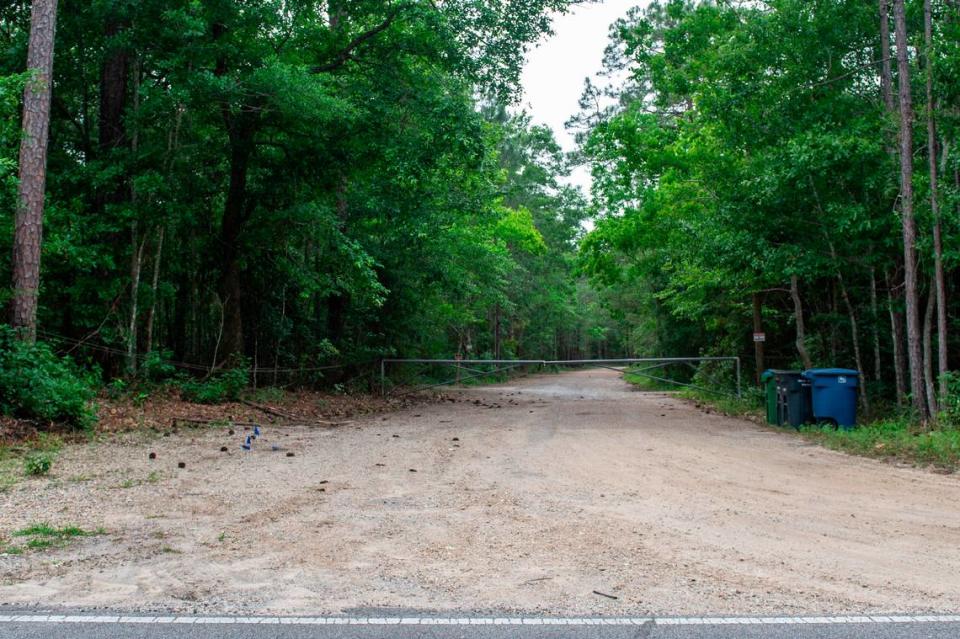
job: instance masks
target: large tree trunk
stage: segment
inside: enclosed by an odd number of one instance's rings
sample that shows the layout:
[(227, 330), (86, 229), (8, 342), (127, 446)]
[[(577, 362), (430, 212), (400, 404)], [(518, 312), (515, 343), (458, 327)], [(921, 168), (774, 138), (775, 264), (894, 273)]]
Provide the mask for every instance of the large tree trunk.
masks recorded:
[(796, 275), (791, 276), (791, 296), (794, 304), (796, 328), (796, 347), (802, 363), (805, 369), (811, 369), (813, 364), (806, 347), (806, 335), (802, 301), (800, 296), (798, 279)]
[[(902, 289), (897, 282), (899, 267), (891, 273), (887, 273), (886, 280), (888, 295), (888, 309), (891, 322), (891, 340), (893, 349), (897, 403), (901, 406), (906, 402), (907, 386), (906, 358), (904, 352), (905, 332), (903, 315), (899, 308), (899, 300), (902, 295)], [(888, 116), (893, 117), (897, 108), (893, 91), (892, 58), (889, 11), (891, 0), (879, 0), (880, 22), (881, 65), (880, 81), (883, 103)], [(895, 145), (891, 143), (887, 148), (892, 159), (896, 157)]]
[(222, 340), (218, 348), (224, 359), (243, 353), (244, 343), (242, 308), (243, 288), (240, 261), (240, 244), (242, 231), (247, 215), (247, 184), (249, 164), (253, 149), (253, 130), (237, 126), (231, 133), (231, 148), (230, 181), (221, 227), (222, 267), (220, 289), (223, 307)]
[(124, 121), (128, 92), (130, 64), (130, 54), (125, 46), (119, 46), (111, 41), (119, 37), (126, 28), (125, 20), (113, 15), (107, 23), (105, 34), (107, 41), (108, 52), (101, 67), (99, 121), (99, 145), (101, 153), (105, 154), (125, 144), (127, 136)]
[(21, 339), (32, 343), (36, 338), (36, 328), (46, 175), (57, 9), (57, 0), (33, 0), (27, 63), (27, 69), (33, 76), (28, 80), (24, 93), (23, 122), (23, 136), (20, 147), (18, 204), (16, 212), (12, 262), (12, 280), (13, 296), (11, 310), (11, 323)]
[(919, 310), (916, 241), (917, 237), (916, 222), (914, 215), (913, 162), (913, 110), (908, 51), (909, 42), (907, 33), (904, 0), (893, 0), (899, 79), (901, 195), (905, 283), (904, 293), (907, 325), (907, 352), (911, 378), (912, 403), (921, 422), (927, 422), (930, 416), (926, 401), (923, 376), (922, 334)]
[[(940, 395), (945, 396), (947, 391), (945, 374), (948, 370), (948, 322), (946, 300), (946, 288), (943, 258), (942, 228), (939, 197), (937, 129), (935, 117), (935, 104), (933, 88), (933, 45), (931, 0), (924, 0), (926, 87), (926, 110), (931, 208), (934, 221), (933, 231), (934, 259), (935, 267), (934, 284), (937, 303), (938, 365), (940, 384)], [(929, 404), (935, 403), (931, 397)]]

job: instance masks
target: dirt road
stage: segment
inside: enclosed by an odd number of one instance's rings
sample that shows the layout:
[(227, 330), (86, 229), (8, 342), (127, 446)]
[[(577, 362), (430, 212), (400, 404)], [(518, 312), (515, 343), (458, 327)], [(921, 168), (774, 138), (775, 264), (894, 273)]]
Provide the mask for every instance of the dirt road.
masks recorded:
[(324, 614), (375, 608), (575, 614), (721, 614), (957, 611), (960, 599), (960, 479), (834, 453), (747, 422), (706, 414), (668, 395), (634, 392), (610, 370), (526, 378), (509, 385), (461, 391), (459, 402), (425, 406), (330, 430), (273, 429), (247, 454), (222, 428), (154, 439), (127, 439), (67, 450), (51, 478), (26, 481), (0, 497), (0, 531), (5, 534), (37, 522), (107, 529), (105, 535), (83, 538), (64, 549), (0, 556), (0, 601), (22, 605), (108, 606), (121, 609), (264, 614)]

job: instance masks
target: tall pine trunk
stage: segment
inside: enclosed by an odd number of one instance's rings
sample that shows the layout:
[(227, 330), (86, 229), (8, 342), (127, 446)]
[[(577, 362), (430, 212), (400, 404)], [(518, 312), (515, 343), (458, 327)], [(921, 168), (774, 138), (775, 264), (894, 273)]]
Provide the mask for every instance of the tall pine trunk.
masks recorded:
[(917, 237), (916, 221), (914, 215), (913, 162), (913, 108), (908, 51), (909, 42), (907, 33), (904, 0), (893, 0), (899, 81), (901, 197), (905, 284), (904, 291), (907, 331), (907, 352), (910, 371), (912, 399), (913, 406), (921, 422), (928, 422), (930, 415), (926, 401), (923, 376), (922, 334), (919, 310), (916, 243)]
[(23, 137), (20, 145), (18, 202), (15, 218), (12, 264), (12, 287), (11, 324), (23, 340), (33, 342), (36, 338), (43, 219), (45, 198), (46, 176), (57, 10), (57, 0), (33, 0), (27, 62), (27, 69), (31, 75), (24, 91), (23, 122)]
[[(893, 352), (897, 403), (900, 407), (906, 403), (907, 387), (907, 376), (906, 357), (904, 352), (905, 336), (904, 318), (899, 305), (902, 294), (902, 287), (899, 281), (899, 265), (886, 273), (887, 302), (891, 325), (891, 340)], [(897, 108), (893, 91), (892, 56), (889, 9), (891, 0), (879, 0), (881, 68), (880, 77), (881, 94), (885, 110), (891, 121), (897, 112)], [(892, 161), (896, 159), (896, 148), (891, 139), (887, 149)]]
[(935, 102), (933, 88), (934, 73), (933, 68), (933, 42), (931, 0), (924, 0), (926, 87), (926, 110), (931, 208), (934, 220), (933, 233), (933, 241), (935, 272), (934, 282), (937, 305), (938, 365), (940, 385), (939, 393), (942, 397), (946, 395), (946, 374), (948, 370), (948, 322), (946, 302), (946, 288), (943, 258), (943, 246), (939, 191), (937, 128), (935, 116)]

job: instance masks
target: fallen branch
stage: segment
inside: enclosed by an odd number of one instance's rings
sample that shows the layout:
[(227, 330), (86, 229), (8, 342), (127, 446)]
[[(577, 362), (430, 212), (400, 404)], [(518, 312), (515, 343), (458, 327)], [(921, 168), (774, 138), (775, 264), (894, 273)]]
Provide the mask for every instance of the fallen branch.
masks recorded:
[(251, 407), (270, 415), (287, 419), (302, 419), (302, 418), (284, 411), (250, 401), (241, 399), (240, 403)]

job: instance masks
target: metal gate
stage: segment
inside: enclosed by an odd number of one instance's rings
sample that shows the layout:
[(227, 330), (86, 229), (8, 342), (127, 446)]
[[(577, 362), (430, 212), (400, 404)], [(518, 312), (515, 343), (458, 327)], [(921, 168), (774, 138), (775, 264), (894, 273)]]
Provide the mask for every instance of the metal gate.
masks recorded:
[(735, 393), (737, 397), (742, 397), (742, 370), (740, 357), (682, 357), (678, 358), (641, 358), (562, 360), (494, 360), (470, 359), (381, 359), (381, 393), (386, 397), (397, 389), (387, 390), (387, 366), (393, 364), (404, 364), (454, 367), (455, 379), (423, 385), (406, 391), (402, 394), (408, 394), (443, 386), (456, 385), (469, 380), (492, 376), (526, 367), (541, 371), (551, 368), (572, 367), (582, 367), (603, 368), (636, 375), (662, 383), (726, 396), (725, 392), (651, 374), (669, 366), (680, 364), (696, 369), (698, 365), (706, 362), (729, 363), (735, 366)]

